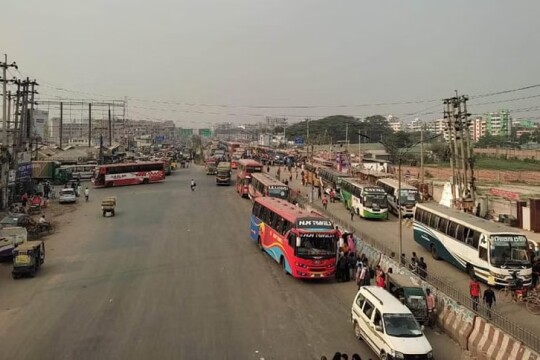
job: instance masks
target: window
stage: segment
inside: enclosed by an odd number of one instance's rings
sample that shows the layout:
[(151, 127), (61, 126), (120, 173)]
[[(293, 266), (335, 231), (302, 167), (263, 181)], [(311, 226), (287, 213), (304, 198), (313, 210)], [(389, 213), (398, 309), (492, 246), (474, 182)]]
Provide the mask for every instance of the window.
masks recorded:
[(284, 234), (286, 232), (282, 231), (284, 230), (284, 222), (285, 220), (281, 217), (276, 217), (277, 219), (276, 227), (275, 228), (278, 233)]
[(375, 313), (374, 317), (373, 322), (375, 326), (382, 326), (382, 318), (381, 314), (379, 310), (376, 310)]
[(439, 220), (440, 222), (440, 217), (438, 215), (432, 214), (430, 222), (430, 227), (436, 229), (438, 228)]
[(374, 307), (370, 302), (366, 300), (364, 304), (364, 306), (363, 311), (365, 315), (366, 315), (368, 319), (371, 319), (372, 314), (374, 309)]
[(456, 234), (457, 226), (458, 226), (457, 224), (453, 222), (449, 222), (448, 230), (447, 231), (447, 235), (453, 238), (456, 238)]
[(465, 228), (463, 225), (459, 225), (458, 223), (456, 230), (456, 240), (460, 241), (461, 242), (466, 242), (465, 233)]
[(476, 248), (477, 248), (479, 244), (479, 240), (481, 236), (481, 233), (478, 231), (472, 231), (472, 246)]
[(440, 220), (438, 226), (438, 230), (443, 233), (446, 234), (447, 229), (449, 221), (448, 219), (444, 218), (440, 218)]
[(422, 215), (424, 211), (424, 210), (419, 208), (417, 209), (416, 209), (414, 217), (415, 219), (416, 220), (420, 222), (422, 217)]
[(361, 310), (364, 303), (365, 299), (363, 295), (359, 294), (356, 300), (356, 304), (358, 305)]
[(487, 248), (479, 247), (479, 258), (487, 262), (488, 260), (487, 254), (488, 254)]
[(290, 245), (293, 249), (295, 247), (296, 239), (296, 238), (295, 234), (291, 233), (291, 235), (290, 233), (288, 239), (289, 247)]

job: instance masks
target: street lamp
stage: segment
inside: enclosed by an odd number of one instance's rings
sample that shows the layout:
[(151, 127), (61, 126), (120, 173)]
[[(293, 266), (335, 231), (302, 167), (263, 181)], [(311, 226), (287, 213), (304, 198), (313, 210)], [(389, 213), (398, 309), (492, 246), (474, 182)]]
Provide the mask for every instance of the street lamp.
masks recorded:
[[(399, 257), (400, 259), (399, 264), (401, 265), (403, 261), (402, 256), (403, 252), (402, 225), (401, 195), (402, 175), (401, 167), (403, 156), (407, 154), (411, 149), (420, 144), (424, 142), (423, 136), (422, 139), (404, 148), (405, 150), (400, 152), (398, 147), (379, 141), (375, 142), (382, 144), (386, 148), (391, 148), (396, 155), (397, 153), (398, 167), (398, 193), (396, 202), (398, 207), (398, 215), (399, 237)], [(371, 141), (373, 141), (371, 138), (358, 132), (359, 137), (365, 138)], [(442, 135), (443, 134), (438, 134), (426, 140), (428, 141), (432, 140)]]

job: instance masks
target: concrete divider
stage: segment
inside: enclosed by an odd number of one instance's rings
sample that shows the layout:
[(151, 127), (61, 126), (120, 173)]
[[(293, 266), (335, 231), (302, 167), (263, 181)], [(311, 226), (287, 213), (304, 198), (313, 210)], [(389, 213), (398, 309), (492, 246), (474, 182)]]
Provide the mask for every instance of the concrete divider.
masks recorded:
[(438, 307), (437, 319), (439, 327), (453, 339), (458, 342), (462, 349), (468, 349), (468, 339), (473, 330), (474, 320), (474, 315), (467, 309), (454, 303), (451, 299), (443, 298)]
[[(473, 331), (469, 337), (467, 347), (471, 354), (481, 360), (513, 360), (530, 359), (530, 356), (524, 357), (526, 348), (519, 342), (489, 323), (481, 317), (476, 317), (474, 323)], [(533, 352), (527, 351), (529, 356)]]

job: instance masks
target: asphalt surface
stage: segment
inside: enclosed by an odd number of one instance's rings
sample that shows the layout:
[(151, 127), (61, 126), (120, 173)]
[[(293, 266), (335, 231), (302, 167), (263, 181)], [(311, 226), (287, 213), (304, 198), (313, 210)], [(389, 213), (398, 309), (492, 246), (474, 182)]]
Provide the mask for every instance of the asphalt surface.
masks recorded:
[[(217, 187), (213, 176), (205, 176), (202, 167), (193, 166), (187, 169), (179, 169), (163, 183), (107, 189), (91, 189), (90, 202), (81, 204), (59, 219), (58, 232), (46, 239), (47, 255), (44, 266), (34, 279), (11, 280), (9, 263), (0, 265), (0, 359), (319, 359), (323, 353), (330, 357), (336, 351), (360, 354), (363, 359), (377, 358), (368, 347), (355, 339), (349, 320), (351, 303), (355, 292), (355, 285), (330, 282), (303, 282), (284, 275), (278, 265), (249, 241), (249, 200), (239, 198), (232, 187)], [(437, 359), (460, 359), (460, 348), (443, 334), (427, 332)], [(117, 216), (102, 218), (99, 199), (108, 195), (118, 196)], [(193, 177), (198, 185), (195, 192), (190, 191), (189, 182)]]

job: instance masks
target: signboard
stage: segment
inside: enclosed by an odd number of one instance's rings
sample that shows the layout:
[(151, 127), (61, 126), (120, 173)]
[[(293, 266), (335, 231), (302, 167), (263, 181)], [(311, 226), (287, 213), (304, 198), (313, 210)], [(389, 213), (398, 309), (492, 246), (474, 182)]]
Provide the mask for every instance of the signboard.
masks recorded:
[(45, 125), (48, 121), (48, 113), (47, 111), (39, 110), (34, 110), (33, 113), (33, 120), (31, 126), (31, 133), (32, 137), (35, 137), (43, 139), (45, 136)]
[(8, 181), (9, 184), (11, 184), (15, 183), (16, 177), (16, 171), (14, 170), (9, 170)]
[(163, 143), (165, 140), (165, 136), (163, 135), (159, 135), (155, 136), (155, 142), (158, 143)]
[(488, 192), (492, 195), (497, 196), (510, 200), (514, 200), (518, 201), (520, 198), (520, 194), (518, 193), (496, 188), (491, 188)]
[(192, 136), (194, 132), (193, 133), (193, 129), (186, 129), (182, 128), (177, 130), (180, 136), (187, 137)]
[(515, 243), (525, 243), (527, 242), (527, 238), (525, 236), (521, 235), (493, 235), (489, 238), (494, 242)]
[(315, 228), (320, 229), (332, 229), (334, 228), (332, 223), (330, 220), (322, 219), (301, 219), (303, 220), (298, 220), (297, 223), (298, 228), (303, 229), (311, 229)]
[(203, 137), (211, 137), (212, 135), (211, 129), (199, 129), (199, 135)]
[(303, 145), (304, 143), (304, 139), (301, 137), (295, 137), (294, 142), (295, 145)]
[(24, 164), (19, 164), (17, 168), (16, 175), (16, 179), (32, 178), (32, 163), (26, 163)]

